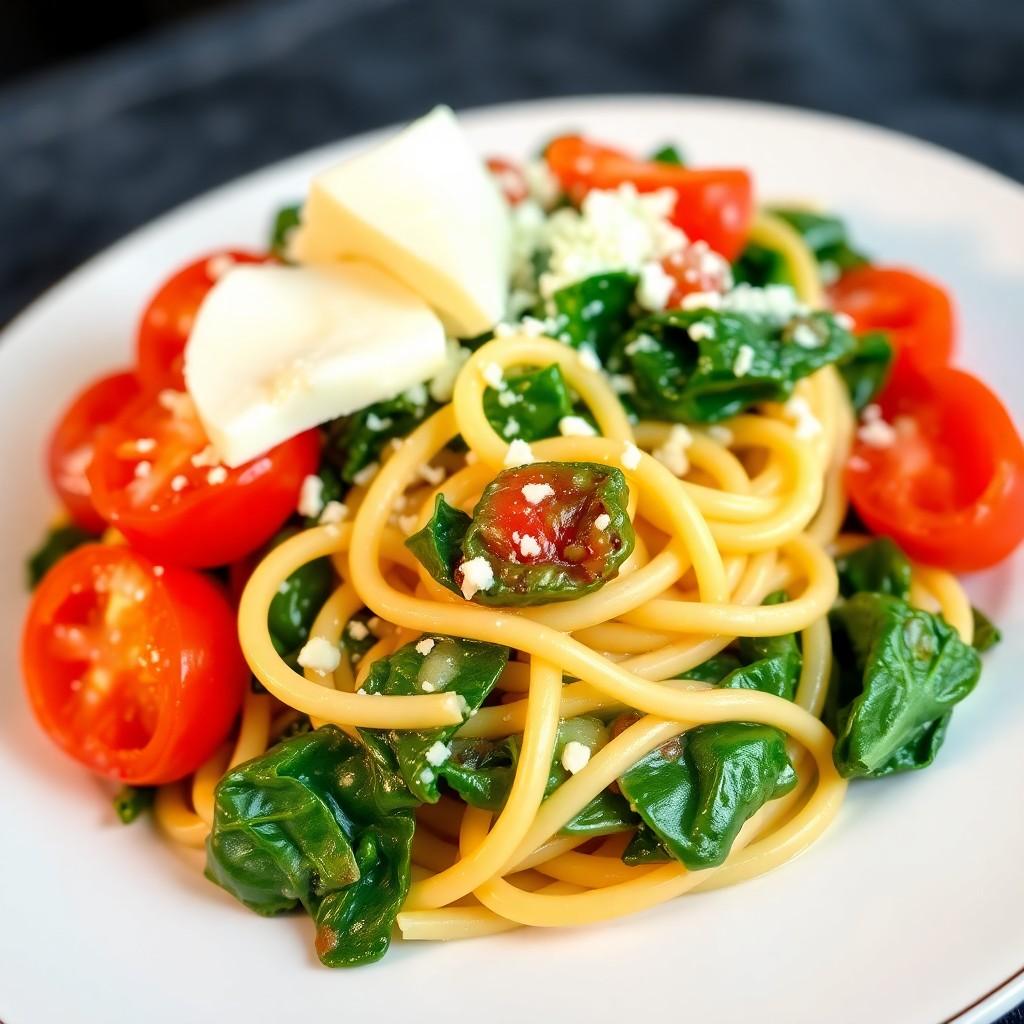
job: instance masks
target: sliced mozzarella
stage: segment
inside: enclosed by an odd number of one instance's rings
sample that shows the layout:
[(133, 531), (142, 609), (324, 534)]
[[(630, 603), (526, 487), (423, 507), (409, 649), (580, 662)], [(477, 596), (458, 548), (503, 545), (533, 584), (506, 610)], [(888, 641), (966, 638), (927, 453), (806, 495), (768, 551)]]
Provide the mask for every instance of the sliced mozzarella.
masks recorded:
[(237, 466), (306, 429), (397, 394), (432, 377), (445, 365), (445, 334), (440, 320), (416, 294), (372, 265), (351, 262), (324, 269), (267, 265), (238, 265), (217, 282), (200, 307), (185, 352), (185, 382), (213, 445), (227, 466)]
[(301, 228), (293, 235), (292, 254), (302, 263), (324, 264), (349, 256), (369, 259), (399, 277), (438, 311), (455, 337), (473, 337), (491, 328), (505, 313), (509, 269), (510, 227), (507, 205), (448, 107), (439, 107), (385, 143), (316, 176), (303, 212)]

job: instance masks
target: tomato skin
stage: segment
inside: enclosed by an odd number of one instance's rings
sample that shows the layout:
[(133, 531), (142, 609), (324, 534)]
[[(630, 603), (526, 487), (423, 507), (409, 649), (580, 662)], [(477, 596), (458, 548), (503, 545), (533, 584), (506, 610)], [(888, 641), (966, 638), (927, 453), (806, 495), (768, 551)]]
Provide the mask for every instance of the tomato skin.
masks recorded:
[(184, 390), (183, 365), (184, 349), (196, 314), (203, 300), (217, 280), (218, 262), (228, 260), (239, 263), (260, 263), (269, 259), (265, 255), (242, 250), (227, 249), (208, 254), (182, 267), (164, 282), (148, 303), (138, 324), (136, 346), (137, 373), (144, 384), (149, 389), (170, 388)]
[[(71, 552), (50, 571), (36, 590), (22, 634), (22, 672), (35, 716), (52, 740), (67, 753), (94, 772), (133, 785), (156, 785), (179, 779), (198, 768), (226, 738), (243, 699), (249, 674), (238, 644), (234, 611), (217, 584), (195, 571), (168, 566), (157, 569), (152, 561), (124, 546), (92, 544)], [(118, 577), (138, 581), (145, 592), (122, 638), (120, 623), (108, 628), (81, 614), (83, 600), (109, 601), (110, 590), (102, 588)], [(61, 657), (55, 645), (60, 626), (77, 625), (95, 640), (99, 655), (85, 665)], [(110, 673), (116, 682), (99, 697), (98, 708), (85, 708), (72, 681), (93, 664)], [(103, 710), (122, 711), (127, 707), (138, 718), (153, 719), (137, 743), (123, 744), (109, 734), (110, 718), (103, 718)], [(131, 660), (138, 650), (159, 652), (157, 665)]]
[[(195, 468), (189, 460), (207, 444), (198, 421), (182, 422), (180, 416), (164, 407), (158, 397), (144, 395), (128, 406), (119, 418), (99, 433), (89, 476), (97, 509), (140, 551), (159, 560), (192, 567), (208, 567), (228, 564), (263, 546), (294, 512), (303, 479), (318, 469), (321, 442), (317, 430), (308, 430), (239, 467), (227, 471), (222, 482), (207, 483), (208, 468)], [(162, 480), (141, 499), (133, 484), (133, 467), (142, 460), (152, 463), (154, 479), (162, 473)], [(143, 436), (157, 440), (155, 451), (132, 459), (123, 457), (124, 448)], [(181, 474), (189, 484), (179, 492), (169, 482)]]
[(502, 157), (489, 157), (485, 162), (489, 171), (495, 179), (509, 205), (514, 206), (526, 199), (528, 194), (528, 189), (525, 177), (521, 168), (517, 163)]
[(867, 526), (874, 532), (892, 537), (916, 560), (957, 572), (980, 570), (996, 564), (1011, 553), (1024, 538), (1024, 446), (1006, 409), (984, 383), (965, 371), (950, 367), (919, 368), (910, 360), (899, 361), (880, 400), (883, 416), (897, 427), (893, 445), (876, 449), (858, 438), (845, 475), (852, 503)]
[(667, 188), (674, 190), (679, 196), (671, 219), (693, 241), (703, 241), (731, 262), (742, 250), (754, 213), (753, 189), (750, 175), (744, 169), (694, 169), (660, 162), (636, 160), (621, 151), (571, 135), (558, 138), (549, 144), (544, 156), (551, 170), (574, 200), (578, 201), (591, 189), (613, 189), (626, 182), (632, 182), (641, 193)]
[(829, 290), (833, 309), (851, 316), (856, 332), (884, 330), (895, 344), (898, 360), (913, 359), (921, 366), (940, 366), (949, 363), (954, 347), (954, 312), (950, 296), (940, 285), (908, 269), (868, 265), (846, 271)]
[(140, 393), (139, 381), (131, 371), (122, 371), (99, 378), (86, 386), (63, 412), (50, 438), (47, 450), (47, 464), (51, 483), (73, 521), (85, 530), (98, 533), (107, 525), (93, 505), (87, 474), (97, 431), (116, 417), (126, 405)]

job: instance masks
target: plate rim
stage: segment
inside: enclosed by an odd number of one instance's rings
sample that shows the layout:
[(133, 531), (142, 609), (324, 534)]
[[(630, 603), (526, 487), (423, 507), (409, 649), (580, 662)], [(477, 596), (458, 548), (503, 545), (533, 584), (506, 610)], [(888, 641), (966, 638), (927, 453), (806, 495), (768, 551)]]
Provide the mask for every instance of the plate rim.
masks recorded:
[[(762, 100), (686, 93), (638, 92), (634, 93), (601, 93), (528, 98), (454, 109), (460, 119), (470, 122), (527, 110), (542, 113), (565, 106), (589, 113), (613, 105), (620, 113), (632, 108), (649, 111), (654, 105), (669, 108), (698, 107), (706, 110), (725, 109), (750, 116), (775, 115), (812, 125), (828, 125), (915, 149), (984, 179), (992, 187), (1008, 191), (1018, 199), (1024, 199), (1024, 183), (969, 156), (919, 136), (845, 114)], [(161, 232), (170, 221), (237, 188), (286, 171), (290, 164), (299, 164), (343, 146), (369, 144), (408, 123), (410, 119), (379, 124), (294, 153), (235, 176), (175, 204), (101, 248), (38, 293), (0, 327), (0, 365), (5, 365), (21, 347), (18, 336), (30, 332), (32, 321), (82, 276), (152, 234)], [(1024, 1002), (1024, 964), (1015, 973), (936, 1024), (989, 1024)]]

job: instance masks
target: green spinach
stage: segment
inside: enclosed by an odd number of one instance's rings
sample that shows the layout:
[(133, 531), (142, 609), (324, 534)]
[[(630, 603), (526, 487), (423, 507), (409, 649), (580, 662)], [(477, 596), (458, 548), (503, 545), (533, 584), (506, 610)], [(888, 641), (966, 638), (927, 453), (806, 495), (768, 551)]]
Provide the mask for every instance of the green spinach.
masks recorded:
[(484, 411), (491, 425), (498, 434), (507, 440), (519, 438), (528, 442), (559, 435), (559, 421), (573, 413), (573, 403), (561, 369), (557, 363), (541, 369), (505, 378), (505, 387), (501, 392), (491, 388), (486, 389), (483, 402)]
[(409, 887), (411, 843), (414, 831), (413, 801), (385, 754), (329, 725), (282, 742), (263, 755), (229, 771), (216, 787), (213, 828), (207, 842), (206, 876), (259, 914), (274, 914), (303, 906), (316, 923), (316, 948), (322, 962), (329, 966), (351, 966), (379, 960), (389, 948), (394, 921)]
[(288, 256), (288, 248), (290, 235), (300, 225), (302, 204), (285, 205), (277, 210), (271, 229), (270, 244), (271, 253), (280, 261), (286, 263), (292, 262)]
[(859, 412), (876, 398), (886, 383), (895, 353), (885, 333), (875, 331), (855, 335), (853, 351), (837, 363), (837, 368), (849, 392), (853, 406)]
[(634, 320), (635, 309), (634, 298), (638, 277), (624, 271), (614, 271), (591, 276), (556, 291), (552, 297), (551, 335), (577, 349), (589, 349), (603, 361)]
[[(640, 320), (616, 345), (607, 363), (611, 372), (630, 372), (635, 383), (634, 403), (641, 415), (676, 422), (715, 422), (740, 413), (759, 402), (789, 398), (798, 380), (847, 356), (854, 349), (854, 337), (839, 325), (830, 313), (814, 312), (782, 324), (768, 317), (706, 309), (694, 310), (673, 310)], [(812, 345), (796, 343), (810, 336), (816, 342)]]
[(156, 791), (155, 787), (143, 786), (123, 785), (113, 799), (113, 807), (120, 821), (124, 824), (130, 824), (136, 820), (147, 810), (152, 806)]
[[(398, 649), (395, 653), (374, 663), (363, 687), (366, 693), (399, 696), (421, 695), (425, 693), (457, 693), (463, 700), (465, 717), (477, 710), (491, 691), (508, 662), (509, 649), (498, 645), (438, 635), (428, 635)], [(392, 749), (406, 787), (420, 801), (434, 804), (439, 799), (438, 780), (439, 770), (450, 756), (448, 745), (461, 723), (425, 730), (373, 730), (372, 734)]]
[(971, 606), (974, 626), (974, 633), (972, 645), (977, 652), (984, 653), (1002, 641), (1002, 634), (999, 628), (990, 620), (986, 614), (976, 607)]
[(879, 537), (835, 560), (840, 592), (843, 597), (850, 597), (859, 592), (881, 593), (904, 599), (909, 596), (911, 581), (911, 565), (903, 551), (889, 538)]
[(28, 589), (34, 589), (51, 567), (67, 554), (84, 544), (92, 542), (97, 539), (93, 534), (72, 523), (68, 523), (49, 528), (40, 546), (32, 553), (27, 562)]
[(634, 863), (643, 851), (649, 859), (657, 859), (651, 840), (655, 837), (668, 852), (692, 871), (718, 865), (725, 860), (742, 825), (767, 802), (788, 792), (796, 785), (796, 775), (786, 751), (785, 737), (776, 729), (759, 724), (728, 722), (691, 729), (646, 755), (619, 779), (619, 787), (654, 836), (643, 833), (629, 854)]
[(953, 707), (974, 689), (980, 674), (980, 657), (937, 615), (911, 608), (903, 599), (882, 593), (859, 593), (838, 605), (830, 614), (834, 655), (834, 674), (826, 715), (836, 735), (833, 759), (841, 776), (875, 778), (903, 771), (919, 769), (931, 764), (942, 744)]

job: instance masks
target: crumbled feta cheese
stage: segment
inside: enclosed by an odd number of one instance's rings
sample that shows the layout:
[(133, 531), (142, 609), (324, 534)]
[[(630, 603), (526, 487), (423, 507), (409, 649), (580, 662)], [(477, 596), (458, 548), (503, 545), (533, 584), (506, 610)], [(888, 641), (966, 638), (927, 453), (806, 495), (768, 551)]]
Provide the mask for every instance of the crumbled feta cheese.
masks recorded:
[(613, 190), (593, 190), (588, 193), (579, 210), (569, 207), (557, 210), (548, 219), (544, 240), (550, 253), (547, 270), (539, 277), (542, 296), (549, 297), (561, 288), (599, 273), (616, 270), (640, 273), (642, 267), (681, 250), (686, 245), (686, 237), (669, 219), (677, 200), (676, 194), (669, 189), (640, 194), (632, 183), (625, 183)]
[(655, 338), (648, 334), (640, 334), (637, 338), (627, 344), (624, 351), (629, 356), (645, 352), (656, 352), (659, 347), (658, 343)]
[(665, 309), (676, 286), (675, 279), (667, 273), (660, 262), (652, 261), (643, 264), (640, 269), (636, 297), (640, 306), (650, 311), (659, 312)]
[(302, 667), (311, 669), (321, 674), (327, 674), (334, 671), (340, 664), (341, 655), (338, 647), (322, 637), (312, 637), (301, 649), (297, 658), (298, 664)]
[(360, 486), (368, 485), (376, 475), (379, 469), (379, 464), (376, 462), (371, 462), (353, 476), (353, 483)]
[(857, 430), (857, 438), (870, 447), (880, 449), (889, 447), (895, 442), (897, 435), (895, 428), (882, 418), (878, 417), (865, 421)]
[(444, 468), (440, 466), (433, 466), (429, 464), (423, 464), (418, 467), (417, 472), (418, 477), (432, 486), (436, 487), (443, 483), (446, 478), (447, 474)]
[(836, 312), (833, 318), (837, 326), (845, 330), (850, 331), (854, 329), (855, 325), (854, 319), (848, 314), (844, 312)]
[(216, 466), (221, 463), (215, 448), (209, 444), (198, 452), (191, 456), (190, 461), (192, 465), (198, 468)]
[(869, 403), (862, 411), (862, 418), (864, 422), (870, 422), (882, 419), (882, 408), (876, 403)]
[(478, 591), (488, 591), (493, 585), (495, 580), (492, 566), (483, 555), (461, 562), (462, 581), (461, 588), (464, 597), (468, 602)]
[(541, 554), (542, 549), (540, 543), (531, 535), (527, 534), (521, 536), (519, 543), (519, 547), (521, 554), (525, 557), (533, 557)]
[(420, 773), (419, 778), (422, 784), (428, 785), (434, 781), (435, 776), (433, 771), (428, 768), (424, 768)]
[(346, 631), (349, 637), (358, 642), (366, 639), (370, 634), (368, 626), (360, 620), (351, 620), (346, 627)]
[(412, 404), (416, 406), (425, 406), (428, 400), (428, 396), (426, 387), (422, 382), (407, 389), (402, 393), (404, 398)]
[(151, 452), (155, 449), (157, 441), (151, 437), (136, 438), (135, 445), (136, 451), (140, 454), (146, 454)]
[(228, 471), (225, 466), (221, 465), (209, 469), (206, 479), (209, 484), (215, 486), (225, 482), (228, 477)]
[(507, 388), (499, 392), (497, 401), (502, 408), (508, 408), (522, 401), (522, 397), (513, 390)]
[(597, 432), (589, 422), (580, 416), (571, 415), (563, 417), (559, 420), (559, 431), (562, 436), (570, 436), (587, 437), (596, 436)]
[(509, 416), (502, 430), (502, 436), (506, 438), (511, 438), (516, 436), (520, 430), (520, 425), (517, 419), (513, 416)]
[(599, 372), (602, 368), (601, 362), (594, 349), (588, 345), (582, 345), (578, 351), (578, 357), (580, 362), (585, 368), (594, 372)]
[(392, 419), (388, 417), (381, 417), (372, 411), (367, 414), (365, 422), (368, 429), (373, 432), (380, 432), (389, 428), (392, 424)]
[(611, 522), (611, 516), (607, 513), (602, 513), (595, 518), (594, 523), (595, 528), (602, 531), (607, 529)]
[(548, 333), (549, 326), (546, 322), (531, 316), (524, 316), (520, 323), (520, 330), (522, 334), (528, 337), (542, 337)]
[(750, 371), (753, 365), (754, 357), (754, 350), (749, 344), (742, 344), (739, 348), (732, 367), (733, 373), (738, 377), (746, 376)]
[(852, 455), (847, 462), (848, 467), (858, 472), (863, 472), (870, 469), (870, 462), (866, 459), (859, 455)]
[(497, 362), (489, 362), (481, 365), (481, 375), (488, 386), (498, 391), (503, 390), (506, 386), (504, 379), (504, 373), (502, 368)]
[(174, 492), (178, 493), (185, 489), (188, 484), (188, 478), (182, 474), (177, 474), (170, 480), (170, 489)]
[(634, 470), (638, 468), (641, 462), (642, 454), (639, 448), (632, 442), (627, 441), (624, 446), (621, 457), (621, 461), (624, 467), (629, 470)]
[(635, 383), (632, 377), (627, 374), (614, 374), (609, 376), (609, 382), (614, 392), (619, 395), (631, 394), (635, 393)]
[(504, 339), (515, 336), (518, 332), (517, 327), (513, 324), (506, 322), (499, 322), (494, 326), (493, 331), (495, 338)]
[(511, 442), (509, 446), (505, 457), (504, 464), (505, 468), (512, 468), (533, 463), (535, 461), (532, 450), (527, 442), (521, 439), (516, 439)]
[(343, 503), (336, 500), (332, 500), (327, 502), (322, 511), (319, 518), (320, 525), (330, 525), (342, 522), (348, 516), (348, 507)]
[(793, 327), (791, 335), (791, 340), (801, 348), (810, 349), (820, 348), (824, 344), (825, 340), (807, 323), (798, 323)]
[(137, 462), (134, 468), (133, 474), (135, 478), (142, 479), (148, 477), (152, 470), (152, 462), (145, 460)]
[(698, 342), (702, 340), (709, 340), (715, 338), (715, 329), (712, 323), (705, 321), (697, 321), (690, 326), (687, 330), (688, 335), (694, 342)]
[(456, 341), (448, 339), (446, 343), (445, 365), (433, 379), (429, 382), (428, 389), (430, 397), (435, 401), (442, 404), (447, 402), (451, 399), (456, 378), (471, 354), (470, 350), (463, 347)]
[(163, 389), (158, 393), (157, 398), (158, 403), (175, 417), (183, 419), (194, 419), (197, 415), (194, 403), (188, 394), (174, 389)]
[(652, 455), (678, 477), (684, 476), (689, 471), (689, 460), (687, 454), (687, 450), (694, 440), (691, 433), (683, 424), (675, 424), (671, 428), (667, 437), (663, 444), (654, 449)]
[(573, 776), (586, 767), (590, 760), (592, 752), (588, 746), (578, 741), (572, 740), (567, 743), (563, 749), (561, 760), (563, 768)]
[(798, 438), (804, 440), (809, 440), (821, 432), (822, 426), (811, 409), (806, 399), (799, 395), (791, 398), (784, 404), (783, 408), (786, 415), (795, 425), (795, 433)]
[(707, 427), (706, 430), (707, 435), (715, 442), (726, 447), (731, 446), (734, 440), (734, 436), (732, 432), (729, 428), (722, 425), (715, 424)]
[(521, 493), (528, 503), (532, 505), (537, 505), (546, 498), (551, 496), (555, 493), (553, 487), (547, 483), (530, 483), (525, 485), (521, 489)]
[(435, 741), (427, 750), (425, 754), (425, 758), (430, 765), (436, 768), (442, 765), (451, 755), (451, 750), (447, 745), (440, 741)]
[(431, 638), (424, 638), (415, 645), (416, 652), (423, 656), (425, 656), (431, 652), (435, 645), (435, 640)]
[(543, 209), (550, 209), (558, 199), (561, 192), (561, 185), (543, 158), (529, 161), (523, 165), (523, 175), (530, 198)]
[(722, 305), (722, 294), (717, 292), (691, 292), (683, 297), (681, 305), (682, 309), (689, 311), (701, 309), (718, 310)]
[(320, 515), (324, 507), (323, 496), (323, 481), (317, 474), (310, 474), (303, 479), (300, 489), (297, 510), (300, 515), (304, 517), (314, 518)]

